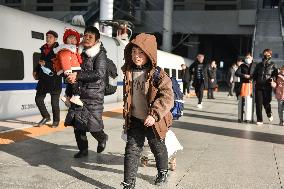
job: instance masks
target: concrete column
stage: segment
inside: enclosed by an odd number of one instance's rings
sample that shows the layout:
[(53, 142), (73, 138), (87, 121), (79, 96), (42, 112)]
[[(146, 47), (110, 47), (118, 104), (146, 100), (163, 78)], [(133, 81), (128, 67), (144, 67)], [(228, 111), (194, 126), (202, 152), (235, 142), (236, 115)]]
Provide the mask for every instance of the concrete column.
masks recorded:
[[(113, 1), (115, 0), (100, 0), (100, 20), (112, 20), (113, 18)], [(112, 28), (110, 27), (107, 26), (103, 27), (101, 32), (104, 33), (109, 36), (112, 36)]]
[(173, 4), (173, 0), (165, 0), (164, 3), (164, 10), (163, 27), (163, 50), (167, 52), (171, 52), (172, 46), (172, 22)]

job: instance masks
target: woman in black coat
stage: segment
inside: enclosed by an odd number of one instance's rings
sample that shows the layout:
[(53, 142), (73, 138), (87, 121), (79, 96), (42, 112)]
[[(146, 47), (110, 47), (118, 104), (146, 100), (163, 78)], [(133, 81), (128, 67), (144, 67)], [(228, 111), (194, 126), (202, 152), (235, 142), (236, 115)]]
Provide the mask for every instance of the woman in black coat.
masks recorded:
[(214, 90), (217, 86), (216, 72), (217, 70), (216, 62), (214, 61), (212, 61), (208, 67), (207, 70), (207, 85), (208, 83), (207, 87), (208, 89), (207, 98), (210, 99), (215, 99), (214, 96)]
[(101, 153), (105, 148), (108, 137), (103, 131), (104, 127), (102, 118), (104, 98), (105, 85), (106, 69), (107, 60), (106, 51), (102, 44), (99, 40), (100, 36), (98, 29), (94, 27), (89, 27), (85, 29), (83, 42), (81, 43), (84, 45), (79, 47), (79, 53), (81, 53), (82, 58), (83, 62), (81, 65), (81, 72), (76, 75), (70, 74), (68, 77), (68, 82), (73, 83), (77, 80), (80, 84), (80, 98), (84, 104), (82, 108), (72, 103), (65, 120), (65, 125), (72, 125), (74, 129), (75, 136), (79, 152), (74, 155), (74, 158), (80, 158), (88, 155), (88, 141), (86, 136), (86, 132), (90, 132), (94, 138), (98, 141), (97, 152)]

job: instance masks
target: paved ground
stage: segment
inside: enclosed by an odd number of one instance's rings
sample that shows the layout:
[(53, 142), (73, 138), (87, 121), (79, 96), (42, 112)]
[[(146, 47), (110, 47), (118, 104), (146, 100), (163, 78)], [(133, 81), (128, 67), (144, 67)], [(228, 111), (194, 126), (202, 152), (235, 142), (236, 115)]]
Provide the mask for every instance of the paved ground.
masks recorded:
[[(284, 128), (276, 125), (278, 123), (276, 102), (273, 102), (273, 111), (275, 119), (271, 125), (265, 116), (264, 126), (257, 126), (253, 124), (240, 124), (236, 122), (237, 108), (235, 98), (227, 98), (225, 93), (219, 93), (216, 100), (205, 100), (202, 110), (195, 108), (196, 101), (194, 97), (187, 100), (184, 115), (180, 120), (176, 121), (172, 129), (175, 133), (185, 149), (177, 155), (177, 170), (170, 173), (169, 182), (165, 188), (200, 189), (208, 188), (217, 189), (230, 188), (239, 189), (243, 188), (254, 189), (272, 189), (283, 188), (284, 174)], [(121, 188), (120, 183), (123, 179), (123, 157), (125, 142), (120, 138), (123, 121), (118, 109), (122, 105), (113, 105), (108, 108), (104, 118), (106, 130), (110, 137), (106, 151), (102, 154), (96, 154), (96, 141), (88, 134), (90, 150), (88, 158), (73, 159), (73, 154), (77, 151), (72, 127), (53, 129), (46, 126), (41, 128), (30, 128), (35, 121), (39, 120), (39, 116), (0, 122), (0, 163), (0, 188), (30, 189), (43, 188), (54, 189), (101, 188), (106, 189)], [(155, 188), (154, 183), (156, 172), (153, 161), (148, 167), (140, 167), (136, 188)], [(12, 132), (13, 124), (18, 124), (15, 128), (20, 129)]]

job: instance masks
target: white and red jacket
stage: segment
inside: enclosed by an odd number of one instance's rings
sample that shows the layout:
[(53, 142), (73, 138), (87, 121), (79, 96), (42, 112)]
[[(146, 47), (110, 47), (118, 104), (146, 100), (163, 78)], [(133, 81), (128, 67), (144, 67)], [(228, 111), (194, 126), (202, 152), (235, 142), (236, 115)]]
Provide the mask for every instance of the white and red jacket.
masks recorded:
[(58, 47), (53, 49), (53, 50), (56, 55), (56, 57), (57, 58), (53, 59), (53, 64), (54, 68), (57, 73), (57, 75), (64, 73), (64, 74), (71, 73), (76, 70), (81, 70), (80, 63), (81, 65), (82, 61), (80, 54), (79, 55), (77, 47), (76, 45), (68, 44), (64, 44), (60, 45)]

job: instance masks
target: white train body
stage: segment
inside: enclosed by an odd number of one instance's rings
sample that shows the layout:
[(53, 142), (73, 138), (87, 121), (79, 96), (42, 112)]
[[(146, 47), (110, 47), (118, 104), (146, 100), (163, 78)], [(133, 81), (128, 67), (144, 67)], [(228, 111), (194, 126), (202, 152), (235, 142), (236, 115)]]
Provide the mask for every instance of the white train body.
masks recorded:
[[(45, 43), (45, 33), (49, 30), (55, 30), (59, 35), (58, 42), (62, 43), (63, 32), (66, 27), (74, 28), (83, 33), (84, 28), (76, 27), (59, 21), (54, 19), (45, 18), (0, 5), (0, 24), (1, 28), (0, 33), (0, 120), (19, 117), (39, 113), (34, 99), (36, 92), (35, 88), (37, 83), (33, 78), (32, 73), (35, 62), (34, 59), (40, 52), (39, 48)], [(107, 51), (107, 56), (115, 62), (119, 71), (118, 82), (117, 80), (118, 89), (115, 94), (105, 97), (105, 103), (110, 103), (117, 102), (122, 100), (122, 83), (123, 77), (120, 69), (123, 64), (123, 53), (126, 43), (117, 39), (101, 35), (101, 40)], [(179, 76), (178, 79), (180, 79), (178, 72), (181, 64), (191, 64), (190, 60), (182, 58), (182, 57), (161, 51), (158, 51), (158, 65), (166, 70), (170, 76)], [(48, 94), (45, 101), (49, 111), (51, 109), (50, 96)], [(60, 104), (61, 109), (66, 109), (63, 103)]]

